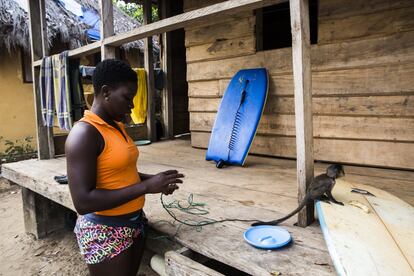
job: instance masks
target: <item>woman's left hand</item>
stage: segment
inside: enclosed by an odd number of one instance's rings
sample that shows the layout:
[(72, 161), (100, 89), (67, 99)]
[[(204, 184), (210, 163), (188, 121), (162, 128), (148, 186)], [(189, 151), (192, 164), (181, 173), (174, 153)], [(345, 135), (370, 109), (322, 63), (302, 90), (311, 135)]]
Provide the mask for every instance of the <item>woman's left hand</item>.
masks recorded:
[(179, 189), (178, 185), (174, 184), (170, 184), (161, 192), (165, 195), (168, 195), (173, 194), (175, 190)]

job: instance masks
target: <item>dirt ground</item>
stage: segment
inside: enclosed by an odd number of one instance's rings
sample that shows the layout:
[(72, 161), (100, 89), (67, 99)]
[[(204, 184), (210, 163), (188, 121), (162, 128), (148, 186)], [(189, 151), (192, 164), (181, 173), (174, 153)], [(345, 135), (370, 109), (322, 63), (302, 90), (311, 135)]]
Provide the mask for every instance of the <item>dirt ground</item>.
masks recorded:
[[(60, 231), (53, 233), (45, 239), (37, 240), (32, 236), (25, 233), (24, 228), (23, 213), (21, 195), (21, 189), (16, 185), (10, 186), (7, 181), (0, 177), (0, 255), (0, 276), (13, 275), (13, 276), (22, 275), (88, 275), (88, 270), (79, 252), (75, 237), (73, 233), (70, 229)], [(151, 276), (158, 275), (149, 266), (149, 259), (153, 255), (150, 251), (146, 253), (138, 275), (142, 276), (146, 275)]]

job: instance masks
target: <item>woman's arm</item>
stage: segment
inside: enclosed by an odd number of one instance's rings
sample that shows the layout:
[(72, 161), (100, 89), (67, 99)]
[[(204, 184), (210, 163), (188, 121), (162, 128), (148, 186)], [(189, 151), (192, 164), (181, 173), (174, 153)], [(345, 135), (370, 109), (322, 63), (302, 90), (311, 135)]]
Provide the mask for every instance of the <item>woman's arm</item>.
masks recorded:
[(76, 209), (79, 214), (83, 214), (110, 209), (118, 206), (147, 193), (171, 193), (179, 187), (175, 183), (182, 183), (181, 179), (183, 176), (174, 170), (163, 172), (141, 182), (124, 188), (112, 190), (96, 189), (97, 156), (99, 155), (100, 149), (99, 143), (96, 142), (101, 138), (99, 132), (92, 126), (86, 123), (78, 123), (72, 130), (66, 141), (67, 173), (68, 174), (69, 186), (73, 202)]
[(141, 180), (143, 181), (148, 179), (154, 176), (156, 176), (151, 174), (146, 174), (138, 172)]

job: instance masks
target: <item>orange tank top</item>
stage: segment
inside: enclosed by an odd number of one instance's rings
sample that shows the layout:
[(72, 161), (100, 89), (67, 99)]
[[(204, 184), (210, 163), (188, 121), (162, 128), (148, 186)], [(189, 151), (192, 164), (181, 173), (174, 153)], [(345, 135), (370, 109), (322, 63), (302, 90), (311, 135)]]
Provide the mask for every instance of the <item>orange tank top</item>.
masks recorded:
[[(84, 112), (84, 116), (80, 121), (86, 122), (94, 126), (100, 133), (104, 140), (105, 144), (104, 148), (97, 159), (97, 172), (96, 189), (119, 189), (137, 183), (141, 181), (137, 168), (137, 161), (139, 154), (138, 150), (132, 139), (128, 136), (122, 123), (117, 123), (125, 136), (125, 137), (115, 128), (107, 123), (97, 115), (88, 110)], [(110, 216), (122, 215), (134, 212), (143, 208), (145, 200), (145, 196), (141, 196), (137, 198), (112, 209), (96, 212), (96, 214)]]

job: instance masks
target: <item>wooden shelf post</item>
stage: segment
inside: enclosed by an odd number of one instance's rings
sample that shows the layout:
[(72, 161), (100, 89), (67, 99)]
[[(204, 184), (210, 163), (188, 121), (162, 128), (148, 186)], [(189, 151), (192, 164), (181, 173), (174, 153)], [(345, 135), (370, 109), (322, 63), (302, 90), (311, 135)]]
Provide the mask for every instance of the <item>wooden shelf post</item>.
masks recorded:
[(38, 158), (41, 159), (50, 159), (54, 157), (53, 128), (44, 126), (42, 116), (40, 92), (40, 84), (39, 79), (40, 71), (40, 67), (33, 66), (34, 61), (39, 60), (48, 55), (47, 29), (45, 13), (45, 0), (28, 0), (30, 31), (32, 65), (33, 87), (34, 101), (35, 105), (36, 123)]
[[(171, 60), (171, 51), (170, 38), (171, 36), (169, 32), (164, 32), (166, 33), (162, 33), (161, 46), (161, 67), (163, 71), (164, 75), (164, 88), (162, 92), (162, 108), (163, 122), (165, 129), (165, 138), (173, 138), (173, 112), (172, 89), (172, 76), (171, 71), (172, 67)], [(169, 1), (165, 0), (161, 0), (159, 4), (160, 16), (161, 19), (165, 19), (170, 15), (169, 10), (170, 10), (169, 5), (170, 5)]]
[[(144, 66), (146, 71), (147, 79), (148, 100), (147, 117), (148, 139), (152, 141), (156, 141), (155, 113), (155, 105), (154, 98), (155, 94), (154, 81), (153, 58), (153, 49), (152, 36), (144, 38)], [(143, 10), (144, 16), (144, 25), (152, 23), (152, 0), (144, 0)]]
[(112, 1), (104, 0), (100, 0), (100, 16), (101, 20), (100, 27), (101, 33), (100, 37), (101, 45), (101, 60), (115, 58), (115, 47), (103, 44), (103, 40), (108, 37), (114, 36), (114, 30), (113, 9), (113, 5)]
[[(310, 40), (309, 17), (309, 5), (308, 0), (290, 0), (290, 10), (292, 37), (292, 44), (293, 66), (295, 109), (296, 137), (297, 171), (298, 189), (298, 197), (299, 203), (305, 196), (307, 187), (313, 179), (314, 168), (313, 149), (313, 132), (312, 109), (311, 69), (310, 58)], [(314, 214), (313, 203), (309, 203), (298, 215), (298, 226), (305, 227), (310, 224), (314, 219)]]

